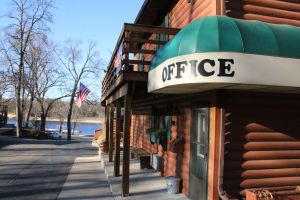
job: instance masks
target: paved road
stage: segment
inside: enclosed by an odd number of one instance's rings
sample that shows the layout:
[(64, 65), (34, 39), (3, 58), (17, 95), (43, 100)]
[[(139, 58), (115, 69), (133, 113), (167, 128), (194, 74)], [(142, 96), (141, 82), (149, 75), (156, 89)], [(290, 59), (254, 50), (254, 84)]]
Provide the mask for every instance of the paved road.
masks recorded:
[(76, 157), (81, 156), (93, 156), (97, 155), (97, 150), (91, 146), (91, 138), (76, 137), (70, 142), (63, 140), (58, 141), (44, 140), (20, 139), (4, 136), (0, 136), (0, 199), (44, 200), (45, 199), (57, 199), (58, 196), (66, 179)]

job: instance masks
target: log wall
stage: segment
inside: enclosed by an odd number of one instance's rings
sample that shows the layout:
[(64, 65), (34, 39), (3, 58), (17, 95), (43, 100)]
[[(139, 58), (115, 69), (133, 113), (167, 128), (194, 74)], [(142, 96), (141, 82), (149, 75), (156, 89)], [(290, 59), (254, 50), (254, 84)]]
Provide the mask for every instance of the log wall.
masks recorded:
[(193, 0), (189, 4), (187, 0), (179, 0), (179, 1), (170, 12), (169, 15), (169, 19), (170, 27), (182, 28), (184, 27), (191, 22), (199, 18), (207, 16), (216, 15), (216, 7), (215, 0)]
[(231, 17), (236, 18), (251, 20), (258, 20), (271, 23), (282, 24), (288, 24), (296, 26), (300, 26), (300, 2), (297, 0), (226, 0), (226, 15)]
[(259, 95), (255, 94), (250, 95), (237, 95), (231, 94), (223, 97), (226, 112), (225, 131), (224, 182), (224, 187), (227, 193), (235, 197), (240, 195), (244, 196), (244, 190), (252, 188), (295, 186), (300, 184), (299, 172), (300, 162), (300, 96)]
[(182, 163), (181, 176), (183, 180), (183, 190), (182, 192), (187, 196), (188, 196), (189, 190), (189, 172), (190, 152), (190, 126), (191, 116), (191, 112), (190, 108), (184, 108), (180, 110), (181, 114), (182, 115), (180, 115), (178, 124), (179, 128), (178, 133), (182, 135), (184, 135), (185, 140), (184, 147), (184, 151)]
[(146, 151), (150, 153), (157, 153), (157, 145), (152, 145), (149, 140), (146, 133), (146, 130), (149, 126), (150, 128), (150, 115), (132, 115), (131, 132), (131, 146), (132, 146), (136, 148), (142, 148)]

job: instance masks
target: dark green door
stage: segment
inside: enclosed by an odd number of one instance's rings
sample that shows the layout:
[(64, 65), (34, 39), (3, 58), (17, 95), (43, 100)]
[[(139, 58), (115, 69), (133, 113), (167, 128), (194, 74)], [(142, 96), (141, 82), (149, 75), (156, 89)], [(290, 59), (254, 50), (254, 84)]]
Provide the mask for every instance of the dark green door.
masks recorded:
[(207, 200), (207, 174), (208, 170), (209, 136), (209, 108), (196, 108), (192, 110), (191, 126), (190, 145), (190, 168), (189, 191), (189, 195), (191, 200)]

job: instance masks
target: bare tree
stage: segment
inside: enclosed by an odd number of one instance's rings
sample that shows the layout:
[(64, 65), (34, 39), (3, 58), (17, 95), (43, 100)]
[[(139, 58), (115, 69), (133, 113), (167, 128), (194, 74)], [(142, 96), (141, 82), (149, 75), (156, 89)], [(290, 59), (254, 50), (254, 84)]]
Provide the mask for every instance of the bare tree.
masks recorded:
[[(55, 102), (69, 95), (60, 95), (58, 92), (62, 86), (64, 74), (56, 67), (53, 54), (55, 50), (55, 46), (46, 39), (48, 38), (44, 35), (41, 37), (34, 37), (34, 40), (30, 44), (29, 50), (26, 55), (25, 60), (27, 64), (30, 68), (31, 73), (28, 82), (27, 80), (28, 90), (32, 93), (34, 100), (35, 98), (40, 107), (41, 127), (40, 126), (41, 132), (45, 132), (46, 119), (50, 110), (53, 106)], [(55, 98), (50, 98), (46, 96), (50, 92), (55, 92), (57, 97)]]
[[(40, 49), (42, 48), (35, 47), (35, 43), (34, 40), (31, 40), (28, 52), (25, 56), (25, 62), (27, 65), (29, 69), (28, 73), (23, 75), (25, 75), (25, 81), (24, 79), (25, 87), (28, 91), (29, 101), (29, 105), (27, 111), (27, 115), (25, 121), (25, 127), (27, 128), (29, 125), (29, 123), (32, 111), (33, 103), (35, 98), (36, 82), (37, 82), (35, 72), (36, 74), (39, 67), (44, 67), (41, 65), (46, 65), (42, 62), (47, 62), (47, 58), (44, 58), (43, 55), (44, 55), (42, 50)], [(38, 41), (40, 41), (38, 37), (36, 37)], [(44, 64), (39, 64), (42, 63)]]
[(79, 82), (82, 80), (89, 81), (93, 81), (97, 78), (99, 78), (101, 60), (99, 55), (95, 48), (95, 43), (91, 42), (89, 43), (86, 51), (83, 57), (83, 51), (80, 42), (68, 41), (66, 45), (62, 51), (57, 54), (62, 64), (66, 70), (68, 74), (69, 80), (70, 96), (69, 107), (68, 113), (67, 120), (68, 140), (71, 140), (71, 134), (72, 128), (71, 123), (73, 110), (74, 100), (78, 87)]
[(13, 90), (10, 84), (9, 83), (7, 75), (5, 71), (0, 71), (0, 106), (7, 103), (11, 100), (11, 94), (13, 91)]
[(16, 132), (19, 138), (22, 134), (22, 125), (24, 109), (24, 100), (25, 92), (24, 85), (25, 63), (25, 57), (28, 50), (29, 43), (34, 35), (42, 34), (46, 33), (49, 29), (48, 28), (47, 23), (52, 22), (52, 16), (50, 10), (52, 6), (52, 0), (11, 0), (12, 4), (12, 11), (6, 15), (10, 24), (6, 28), (6, 37), (7, 45), (1, 45), (6, 47), (5, 54), (8, 61), (13, 69), (15, 79), (14, 86), (15, 84), (16, 100), (16, 117), (17, 121)]
[[(2, 101), (5, 95), (6, 97), (6, 95), (9, 90), (12, 94), (15, 90), (15, 84), (17, 79), (16, 77), (17, 73), (15, 73), (15, 71), (14, 67), (17, 63), (17, 61), (13, 56), (12, 49), (8, 44), (4, 42), (5, 39), (2, 40), (4, 41), (0, 41), (0, 83), (1, 97)], [(8, 102), (4, 102), (2, 103), (6, 103)]]
[(39, 77), (44, 69), (49, 65), (51, 58), (52, 51), (54, 47), (53, 45), (50, 45), (47, 39), (47, 36), (43, 34), (40, 35), (37, 35), (33, 36), (29, 43), (27, 54), (25, 56), (25, 61), (26, 65), (29, 68), (28, 73), (24, 74), (24, 85), (28, 92), (29, 99), (27, 104), (29, 104), (27, 111), (27, 115), (25, 123), (25, 127), (28, 127), (29, 122), (32, 111), (32, 108), (35, 97), (38, 91), (37, 90), (37, 86), (47, 84), (42, 81), (43, 77)]
[(54, 105), (52, 111), (52, 115), (59, 120), (60, 125), (59, 128), (59, 132), (62, 133), (62, 130), (63, 124), (67, 116), (67, 112), (68, 110), (65, 102), (61, 101), (57, 101)]

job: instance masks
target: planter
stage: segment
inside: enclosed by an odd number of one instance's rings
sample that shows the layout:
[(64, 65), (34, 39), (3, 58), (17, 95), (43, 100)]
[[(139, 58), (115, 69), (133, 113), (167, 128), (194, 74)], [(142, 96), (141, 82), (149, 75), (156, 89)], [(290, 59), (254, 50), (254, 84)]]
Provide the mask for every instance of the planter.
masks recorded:
[(152, 154), (151, 156), (151, 160), (150, 160), (152, 168), (153, 168), (158, 171), (162, 172), (164, 168), (164, 161), (162, 156), (158, 156), (157, 154)]
[(146, 129), (146, 134), (147, 134), (149, 139), (152, 144), (156, 144), (161, 145), (164, 151), (168, 150), (167, 149), (167, 146), (169, 138), (168, 133), (171, 132), (167, 130), (169, 129), (161, 128), (150, 128)]
[(149, 135), (149, 139), (152, 144), (160, 144), (160, 139), (155, 135)]
[(299, 200), (300, 198), (300, 190), (299, 186), (295, 187), (286, 187), (271, 189), (273, 188), (260, 189), (246, 190), (246, 200)]

